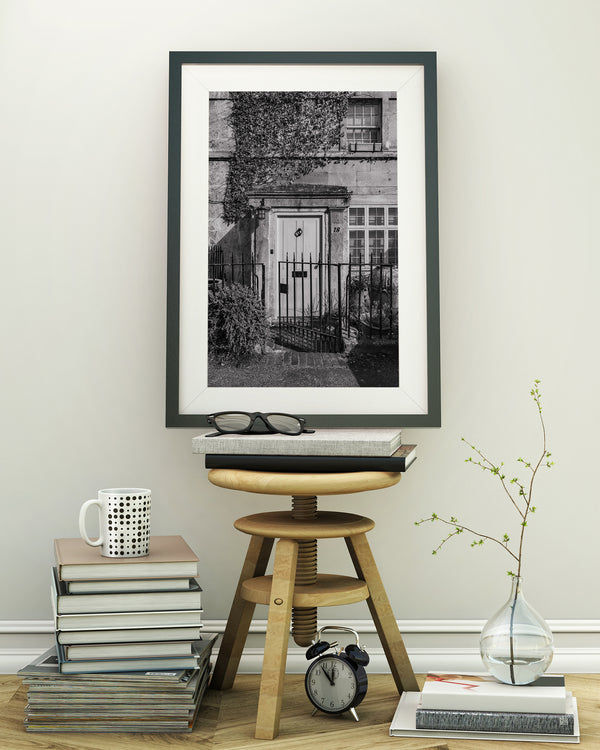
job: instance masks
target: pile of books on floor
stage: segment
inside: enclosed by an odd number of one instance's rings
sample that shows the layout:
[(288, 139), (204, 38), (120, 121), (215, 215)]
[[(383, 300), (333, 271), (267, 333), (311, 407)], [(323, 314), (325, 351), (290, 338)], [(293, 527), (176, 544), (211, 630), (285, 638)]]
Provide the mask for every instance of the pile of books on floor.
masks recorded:
[(347, 428), (331, 429), (325, 428), (298, 435), (252, 433), (242, 434), (215, 434), (213, 429), (207, 429), (193, 439), (193, 453), (205, 454), (205, 465), (207, 469), (220, 468), (272, 472), (325, 473), (365, 471), (380, 471), (399, 472), (406, 471), (416, 457), (416, 445), (402, 445), (401, 429), (393, 428)]
[(390, 736), (416, 737), (573, 743), (580, 742), (580, 736), (576, 698), (566, 689), (564, 676), (552, 674), (544, 675), (529, 685), (512, 685), (501, 683), (488, 674), (453, 674), (429, 673), (426, 677), (422, 692), (403, 692), (390, 727)]
[(54, 613), (56, 645), (17, 673), (28, 686), (28, 703), (25, 710), (25, 726), (28, 731), (147, 732), (180, 732), (192, 730), (210, 676), (210, 655), (217, 635), (202, 632), (201, 589), (195, 577), (198, 573), (198, 559), (181, 536), (152, 536), (148, 556), (125, 558), (102, 557), (98, 548), (90, 547), (80, 538), (55, 540), (56, 565), (51, 570), (51, 597)]

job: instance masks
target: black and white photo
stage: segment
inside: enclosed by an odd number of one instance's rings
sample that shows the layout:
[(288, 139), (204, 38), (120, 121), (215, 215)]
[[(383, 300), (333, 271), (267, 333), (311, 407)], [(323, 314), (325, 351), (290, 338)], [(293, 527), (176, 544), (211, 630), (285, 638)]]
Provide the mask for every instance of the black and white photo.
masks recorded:
[(347, 53), (347, 62), (335, 62), (344, 53), (233, 53), (236, 64), (228, 64), (216, 53), (172, 53), (169, 175), (168, 424), (205, 424), (203, 416), (221, 408), (279, 409), (313, 416), (313, 425), (329, 415), (341, 424), (380, 424), (404, 414), (404, 423), (432, 423), (439, 419), (439, 322), (437, 318), (437, 197), (435, 147), (435, 61), (425, 53), (392, 53), (386, 64), (368, 64), (369, 53)]

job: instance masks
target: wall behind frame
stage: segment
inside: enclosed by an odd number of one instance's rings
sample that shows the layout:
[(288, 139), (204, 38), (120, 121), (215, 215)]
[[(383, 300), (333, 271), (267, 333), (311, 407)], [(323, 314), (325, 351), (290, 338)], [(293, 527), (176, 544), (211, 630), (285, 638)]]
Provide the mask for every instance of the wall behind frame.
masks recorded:
[[(422, 632), (431, 621), (453, 639), (456, 621), (484, 621), (507, 597), (509, 559), (491, 545), (472, 551), (466, 538), (456, 539), (437, 556), (430, 555), (443, 533), (434, 527), (416, 528), (412, 522), (436, 510), (501, 534), (507, 529), (511, 510), (491, 478), (465, 463), (464, 436), (510, 467), (517, 456), (532, 457), (540, 444), (535, 409), (528, 394), (533, 378), (541, 378), (549, 445), (557, 466), (540, 476), (534, 517), (528, 530), (525, 576), (529, 599), (548, 619), (567, 623), (561, 645), (589, 650), (598, 647), (599, 589), (590, 583), (598, 565), (596, 534), (600, 519), (596, 495), (597, 371), (599, 154), (596, 135), (599, 5), (593, 0), (487, 0), (371, 1), (366, 25), (364, 3), (306, 0), (291, 21), (281, 2), (188, 2), (3, 0), (0, 9), (0, 89), (2, 93), (1, 272), (2, 340), (0, 453), (3, 465), (0, 498), (4, 531), (0, 554), (0, 653), (22, 653), (43, 648), (51, 615), (47, 585), (54, 537), (77, 535), (78, 506), (104, 486), (150, 486), (154, 495), (153, 533), (183, 534), (200, 556), (206, 620), (217, 624), (226, 618), (247, 540), (231, 526), (237, 516), (281, 506), (281, 499), (222, 492), (208, 483), (201, 457), (191, 455), (192, 430), (164, 428), (168, 50), (437, 50), (438, 92), (442, 370), (442, 429), (405, 430), (404, 440), (419, 444), (419, 458), (397, 487), (375, 493), (322, 500), (323, 506), (371, 515), (378, 524), (370, 537), (396, 616), (422, 630), (410, 646), (435, 649), (448, 643), (446, 636)], [(344, 545), (322, 544), (320, 568), (343, 573), (350, 570)], [(326, 619), (369, 624), (365, 605), (323, 612)], [(475, 647), (475, 633), (451, 643)]]

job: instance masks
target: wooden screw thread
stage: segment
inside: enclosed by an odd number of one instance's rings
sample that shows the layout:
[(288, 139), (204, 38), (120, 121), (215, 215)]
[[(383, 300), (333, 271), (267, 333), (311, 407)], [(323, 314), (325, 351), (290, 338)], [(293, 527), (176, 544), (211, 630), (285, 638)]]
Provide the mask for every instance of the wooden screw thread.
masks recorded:
[[(317, 579), (317, 539), (310, 539), (298, 541), (299, 548), (295, 582), (298, 585), (310, 585), (316, 583)], [(317, 497), (294, 496), (292, 499), (292, 518), (299, 520), (314, 520), (317, 516)]]
[[(293, 607), (292, 612), (292, 635), (296, 644), (300, 646), (309, 646), (315, 638), (317, 630), (317, 607)], [(317, 539), (299, 541), (298, 558), (295, 581), (295, 585), (311, 585), (317, 582)], [(299, 520), (310, 520), (317, 518), (317, 496), (292, 496), (292, 516)]]
[(295, 606), (292, 610), (292, 635), (295, 642), (298, 646), (305, 647), (310, 646), (316, 637), (317, 627), (317, 607), (312, 607), (304, 608)]
[(292, 517), (299, 520), (309, 520), (317, 518), (317, 496), (292, 496)]

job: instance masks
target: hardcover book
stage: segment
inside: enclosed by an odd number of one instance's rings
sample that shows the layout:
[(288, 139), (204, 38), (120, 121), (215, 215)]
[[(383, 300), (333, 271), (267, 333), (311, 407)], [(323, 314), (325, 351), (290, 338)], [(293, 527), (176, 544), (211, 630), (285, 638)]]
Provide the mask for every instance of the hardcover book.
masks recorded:
[(276, 434), (253, 433), (243, 434), (218, 434), (213, 437), (207, 437), (213, 430), (208, 429), (192, 439), (192, 449), (194, 453), (205, 454), (256, 454), (299, 456), (311, 455), (334, 456), (390, 456), (401, 446), (401, 430), (394, 428), (351, 428), (329, 429), (316, 429), (314, 433), (305, 433), (295, 436)]
[(422, 692), (421, 708), (426, 709), (533, 712), (566, 714), (567, 710), (567, 694), (564, 675), (544, 675), (530, 685), (510, 685), (499, 682), (489, 674), (455, 674), (429, 673), (426, 677)]
[(54, 540), (55, 556), (60, 580), (66, 581), (79, 580), (154, 578), (173, 577), (191, 578), (198, 575), (198, 558), (181, 536), (150, 536), (150, 554), (140, 557), (122, 558), (103, 557), (98, 548), (89, 546), (80, 538), (63, 538)]
[(202, 624), (191, 627), (174, 627), (101, 629), (89, 630), (60, 630), (56, 632), (57, 641), (62, 644), (126, 643), (132, 643), (150, 641), (169, 641), (180, 640), (187, 641), (198, 640), (202, 634)]
[(64, 582), (59, 580), (56, 568), (52, 568), (52, 597), (57, 614), (86, 614), (106, 612), (149, 611), (158, 610), (201, 609), (201, 588), (194, 578), (189, 579), (188, 587), (186, 591), (132, 592), (81, 594), (68, 594)]
[(171, 591), (184, 590), (189, 587), (189, 577), (172, 578), (126, 579), (65, 581), (66, 589), (68, 594), (91, 593), (104, 593), (154, 591)]
[[(574, 734), (574, 713), (561, 714), (533, 712), (479, 711), (466, 711), (427, 709), (417, 708), (416, 715), (416, 728), (421, 729), (429, 729), (459, 731), (483, 731), (531, 733)], [(566, 703), (570, 703), (570, 693)]]
[(56, 612), (54, 598), (52, 602), (54, 609), (54, 628), (62, 631), (94, 629), (102, 630), (106, 629), (167, 627), (190, 626), (201, 626), (202, 609), (117, 612), (86, 614), (73, 614), (61, 615)]
[(580, 733), (576, 700), (573, 696), (569, 700), (569, 711), (573, 716), (573, 733), (565, 734), (507, 731), (478, 731), (435, 729), (419, 729), (416, 725), (416, 713), (423, 694), (418, 692), (403, 692), (390, 726), (389, 735), (399, 737), (468, 739), (491, 740), (506, 740), (526, 742), (561, 743), (578, 743), (580, 739)]
[(318, 473), (368, 471), (406, 471), (416, 458), (416, 445), (401, 445), (396, 451), (389, 456), (353, 456), (349, 455), (337, 456), (315, 455), (280, 455), (208, 453), (205, 456), (205, 467), (209, 469), (215, 468), (238, 469), (254, 471), (304, 473)]
[(83, 673), (106, 673), (124, 671), (157, 671), (175, 669), (195, 669), (199, 663), (196, 654), (183, 657), (151, 657), (124, 659), (98, 659), (71, 661), (67, 660), (64, 654), (64, 646), (58, 645), (57, 652), (60, 672), (66, 674)]
[(117, 643), (77, 644), (62, 645), (59, 640), (59, 646), (63, 649), (64, 659), (69, 660), (118, 659), (130, 659), (158, 657), (180, 657), (194, 655), (192, 641), (177, 641)]

